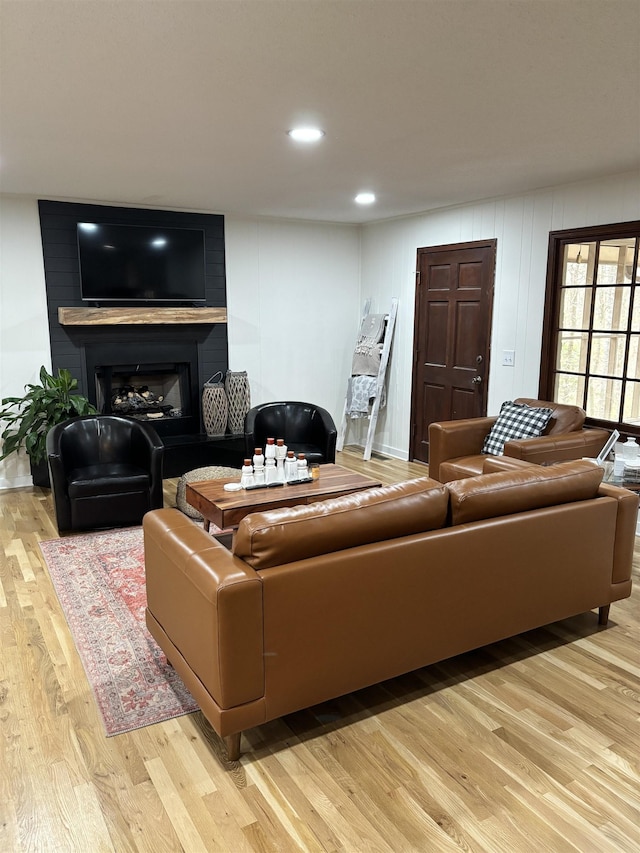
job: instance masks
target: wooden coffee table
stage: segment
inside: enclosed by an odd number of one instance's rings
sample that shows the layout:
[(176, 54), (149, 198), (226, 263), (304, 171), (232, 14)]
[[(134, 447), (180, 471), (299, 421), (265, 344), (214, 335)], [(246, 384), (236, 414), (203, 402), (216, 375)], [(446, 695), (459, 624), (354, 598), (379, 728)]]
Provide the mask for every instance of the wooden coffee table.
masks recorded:
[(185, 500), (203, 516), (205, 530), (209, 530), (211, 522), (222, 529), (236, 527), (245, 516), (253, 512), (312, 503), (326, 499), (374, 487), (381, 486), (380, 482), (366, 476), (353, 472), (336, 464), (325, 464), (320, 466), (320, 477), (312, 482), (296, 484), (286, 484), (282, 486), (251, 490), (224, 491), (224, 483), (239, 482), (239, 478), (223, 479), (186, 483)]

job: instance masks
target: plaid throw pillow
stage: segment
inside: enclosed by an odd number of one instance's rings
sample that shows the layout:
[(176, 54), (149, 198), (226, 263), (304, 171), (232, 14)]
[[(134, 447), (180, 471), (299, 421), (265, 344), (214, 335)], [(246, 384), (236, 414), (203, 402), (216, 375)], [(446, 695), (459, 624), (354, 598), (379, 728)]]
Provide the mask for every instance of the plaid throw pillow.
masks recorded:
[(500, 456), (504, 454), (504, 445), (506, 441), (533, 437), (541, 435), (552, 415), (553, 409), (541, 407), (532, 407), (526, 404), (517, 404), (511, 401), (507, 401), (502, 404), (500, 413), (490, 432), (485, 439), (482, 450), (483, 454)]

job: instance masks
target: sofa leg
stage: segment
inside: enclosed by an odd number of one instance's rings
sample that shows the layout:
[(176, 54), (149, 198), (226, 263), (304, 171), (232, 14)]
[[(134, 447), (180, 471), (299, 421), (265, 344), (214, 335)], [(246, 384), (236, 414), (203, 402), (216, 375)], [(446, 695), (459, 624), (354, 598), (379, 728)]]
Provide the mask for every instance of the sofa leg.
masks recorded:
[(229, 761), (237, 761), (240, 756), (240, 749), (241, 733), (237, 733), (232, 735), (224, 737), (225, 744)]
[(610, 604), (599, 607), (599, 611), (598, 624), (601, 625), (607, 625), (609, 616)]

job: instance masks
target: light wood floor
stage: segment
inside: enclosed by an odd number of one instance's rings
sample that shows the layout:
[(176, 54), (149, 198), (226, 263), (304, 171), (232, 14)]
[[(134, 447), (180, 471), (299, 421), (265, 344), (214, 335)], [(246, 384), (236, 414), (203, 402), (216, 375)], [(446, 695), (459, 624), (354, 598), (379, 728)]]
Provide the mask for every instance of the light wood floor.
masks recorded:
[[(485, 851), (495, 853), (639, 851), (640, 845), (638, 719), (640, 690), (638, 644), (640, 586), (636, 583), (632, 598), (612, 605), (609, 628), (598, 630), (596, 613), (588, 613), (401, 677), (249, 731), (240, 763), (224, 767), (220, 744), (199, 713), (106, 739), (88, 683), (39, 552), (38, 540), (57, 537), (49, 491), (27, 488), (0, 492), (0, 846), (3, 851), (150, 851), (233, 851), (436, 851)], [(426, 473), (423, 466), (374, 458), (368, 464), (349, 448), (336, 461), (389, 483)], [(166, 481), (166, 505), (174, 503), (176, 480)]]

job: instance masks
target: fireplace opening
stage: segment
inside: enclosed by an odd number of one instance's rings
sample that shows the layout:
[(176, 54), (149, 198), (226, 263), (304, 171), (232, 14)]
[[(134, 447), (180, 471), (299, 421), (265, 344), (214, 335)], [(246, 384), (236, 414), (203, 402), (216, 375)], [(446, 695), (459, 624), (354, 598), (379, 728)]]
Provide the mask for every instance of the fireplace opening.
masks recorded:
[(197, 343), (189, 341), (134, 341), (122, 340), (87, 344), (85, 350), (88, 397), (100, 412), (107, 414), (113, 413), (135, 418), (151, 423), (162, 438), (197, 435), (201, 434), (201, 397)]
[(190, 385), (190, 365), (186, 363), (154, 363), (148, 364), (99, 365), (95, 368), (96, 395), (96, 406), (100, 412), (108, 414), (121, 414), (138, 419), (152, 421), (155, 425), (161, 420), (187, 418), (192, 416)]

